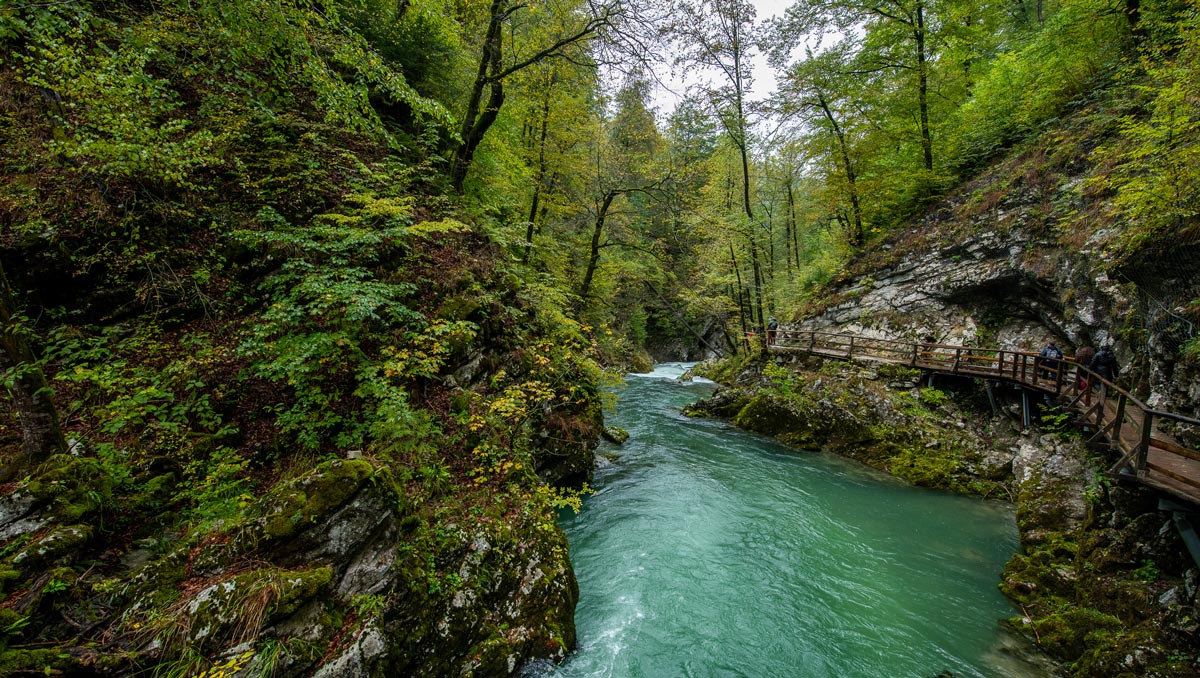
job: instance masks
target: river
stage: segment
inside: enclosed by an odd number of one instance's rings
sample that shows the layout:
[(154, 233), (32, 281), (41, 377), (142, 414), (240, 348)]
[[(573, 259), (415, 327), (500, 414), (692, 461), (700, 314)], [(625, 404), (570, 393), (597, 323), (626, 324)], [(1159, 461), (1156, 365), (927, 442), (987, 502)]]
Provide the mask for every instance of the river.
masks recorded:
[(997, 620), (1019, 614), (996, 588), (1000, 571), (1018, 546), (1012, 506), (912, 487), (854, 462), (828, 454), (796, 451), (722, 423), (683, 417), (680, 407), (712, 392), (712, 383), (676, 381), (686, 365), (664, 364), (648, 375), (630, 375), (612, 421), (632, 434), (623, 446), (607, 447), (582, 511), (561, 516), (582, 592), (576, 614), (580, 647), (560, 667), (533, 667), (528, 675), (567, 677), (769, 676), (929, 678), (947, 670), (957, 676), (996, 677), (1043, 675), (1005, 650), (1022, 644), (1001, 631)]

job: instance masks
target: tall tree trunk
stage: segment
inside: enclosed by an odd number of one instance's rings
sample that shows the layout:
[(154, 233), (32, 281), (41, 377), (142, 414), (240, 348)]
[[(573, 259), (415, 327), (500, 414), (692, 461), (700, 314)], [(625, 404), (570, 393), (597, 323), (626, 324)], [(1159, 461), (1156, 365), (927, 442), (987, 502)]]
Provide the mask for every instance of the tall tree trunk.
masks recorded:
[(734, 249), (732, 243), (729, 243), (731, 262), (737, 281), (737, 297), (741, 329), (741, 335), (744, 339), (748, 332), (746, 318), (745, 305), (743, 301), (743, 285), (740, 273), (740, 269), (737, 263)]
[(522, 263), (527, 264), (531, 254), (532, 242), (535, 231), (535, 225), (538, 214), (539, 201), (545, 178), (546, 170), (546, 161), (545, 154), (550, 106), (550, 90), (548, 86), (544, 94), (540, 130), (538, 162), (535, 174), (535, 181), (526, 234), (526, 244)]
[(800, 251), (798, 239), (798, 226), (795, 216), (795, 202), (792, 182), (790, 178), (787, 184), (787, 198), (790, 220), (792, 225), (793, 250), (795, 257), (795, 265), (798, 270), (800, 267)]
[(787, 276), (789, 281), (793, 280), (793, 256), (792, 245), (793, 239), (792, 230), (794, 226), (794, 214), (791, 208), (791, 178), (789, 177), (785, 183), (788, 194), (787, 212), (784, 223), (785, 227), (785, 259)]
[(1125, 0), (1125, 14), (1135, 42), (1139, 46), (1143, 43), (1146, 35), (1145, 28), (1141, 25), (1140, 14), (1140, 0)]
[[(504, 100), (503, 83), (499, 76), (502, 65), (502, 26), (509, 13), (506, 7), (508, 0), (492, 0), (491, 15), (477, 72), (460, 132), (461, 142), (455, 153), (451, 168), (451, 184), (455, 191), (461, 193), (464, 187), (465, 179), (477, 148), (488, 130), (497, 117)], [(488, 96), (487, 102), (483, 105), (483, 96), (486, 89)]]
[(754, 232), (756, 227), (750, 193), (750, 176), (748, 154), (748, 135), (744, 103), (744, 84), (742, 79), (739, 22), (733, 22), (733, 79), (736, 114), (734, 141), (740, 152), (742, 172), (742, 194), (744, 210), (748, 220), (750, 250), (752, 267), (754, 274), (754, 306), (757, 310), (759, 323), (762, 321), (762, 272), (758, 254), (758, 249)]
[[(750, 202), (748, 153), (745, 143), (740, 146), (743, 177), (743, 198), (745, 213), (748, 219), (748, 240), (750, 247), (751, 262), (754, 275), (754, 306), (757, 310), (760, 323), (762, 319), (762, 275), (755, 232), (756, 228), (752, 206)], [(741, 106), (739, 96), (739, 116)], [(741, 123), (744, 132), (744, 119)]]
[(839, 151), (847, 181), (848, 195), (852, 207), (853, 227), (851, 231), (851, 244), (856, 249), (862, 248), (864, 237), (862, 221), (862, 215), (856, 183), (856, 174), (849, 154), (848, 147), (844, 134), (832, 112), (822, 92), (818, 92), (818, 102), (838, 141)]
[(2, 266), (0, 266), (0, 371), (14, 371), (11, 390), (22, 429), (24, 466), (40, 463), (53, 454), (65, 451), (66, 444), (46, 379), (37, 362), (19, 321), (15, 296), (9, 284)]
[(917, 51), (918, 93), (918, 98), (924, 167), (930, 172), (933, 168), (932, 137), (930, 128), (928, 108), (928, 68), (925, 42), (926, 38), (922, 2), (917, 2), (915, 16), (915, 23), (913, 30)]
[(768, 281), (773, 281), (775, 276), (776, 255), (775, 248), (776, 246), (774, 234), (774, 210), (770, 210), (767, 214), (768, 255), (767, 277)]
[(601, 239), (607, 213), (613, 201), (620, 192), (613, 190), (607, 192), (598, 208), (592, 236), (588, 263), (579, 294), (581, 302), (585, 301), (588, 297), (600, 256)]
[(763, 274), (758, 253), (758, 246), (752, 230), (750, 236), (751, 261), (754, 277), (754, 308), (757, 312), (757, 325), (764, 325), (763, 304), (762, 298)]

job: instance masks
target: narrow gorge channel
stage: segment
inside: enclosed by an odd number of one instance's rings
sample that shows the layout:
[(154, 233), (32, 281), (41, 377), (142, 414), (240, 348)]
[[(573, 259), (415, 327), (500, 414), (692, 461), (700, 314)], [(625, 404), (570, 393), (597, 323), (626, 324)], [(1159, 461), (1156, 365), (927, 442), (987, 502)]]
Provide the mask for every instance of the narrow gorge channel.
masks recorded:
[(1003, 632), (999, 620), (1019, 614), (996, 589), (1000, 571), (1018, 546), (1012, 506), (912, 487), (849, 460), (822, 453), (800, 453), (720, 422), (683, 417), (681, 407), (712, 392), (712, 384), (678, 382), (686, 364), (661, 365), (650, 375), (630, 375), (613, 422), (632, 434), (625, 446), (609, 448), (581, 512), (561, 517), (582, 592), (576, 613), (580, 648), (560, 667), (533, 667), (529, 674), (544, 676), (809, 676), (930, 678), (943, 672), (980, 677), (1041, 675), (1009, 650), (1021, 643)]

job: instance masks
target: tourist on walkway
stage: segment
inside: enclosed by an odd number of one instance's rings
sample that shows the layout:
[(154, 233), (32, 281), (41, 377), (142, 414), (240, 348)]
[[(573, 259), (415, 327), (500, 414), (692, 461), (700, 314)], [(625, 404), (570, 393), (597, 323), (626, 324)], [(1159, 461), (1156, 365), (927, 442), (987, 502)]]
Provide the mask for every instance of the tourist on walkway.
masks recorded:
[(1116, 376), (1119, 371), (1117, 360), (1112, 350), (1111, 342), (1103, 345), (1090, 362), (1089, 368), (1099, 376), (1111, 382), (1114, 381)]
[(775, 344), (778, 327), (778, 322), (774, 316), (770, 316), (766, 332), (767, 345), (770, 346)]
[(1063, 354), (1052, 339), (1048, 339), (1047, 346), (1040, 352), (1040, 373), (1043, 378), (1047, 378), (1053, 380), (1057, 380), (1059, 365), (1059, 361), (1063, 358)]

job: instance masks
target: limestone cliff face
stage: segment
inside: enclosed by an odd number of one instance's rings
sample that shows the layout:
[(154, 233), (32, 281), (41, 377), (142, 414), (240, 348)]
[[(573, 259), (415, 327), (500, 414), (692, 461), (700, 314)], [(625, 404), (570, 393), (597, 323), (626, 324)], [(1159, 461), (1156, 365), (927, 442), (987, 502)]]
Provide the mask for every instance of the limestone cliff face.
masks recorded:
[(1200, 366), (1181, 357), (1180, 346), (1198, 330), (1186, 307), (1200, 295), (1200, 249), (1169, 243), (1170, 255), (1143, 254), (1140, 258), (1116, 261), (1109, 252), (1120, 228), (1079, 214), (1097, 212), (1100, 199), (1087, 196), (1082, 187), (1093, 168), (1086, 162), (1087, 144), (1064, 152), (1065, 160), (1030, 176), (1033, 150), (999, 164), (936, 205), (922, 219), (865, 254), (845, 276), (832, 285), (825, 300), (799, 323), (802, 328), (856, 333), (914, 342), (931, 333), (940, 343), (986, 345), (1038, 351), (1051, 336), (1069, 353), (1079, 345), (1112, 342), (1123, 370), (1119, 381), (1153, 406), (1195, 415), (1200, 409)]

